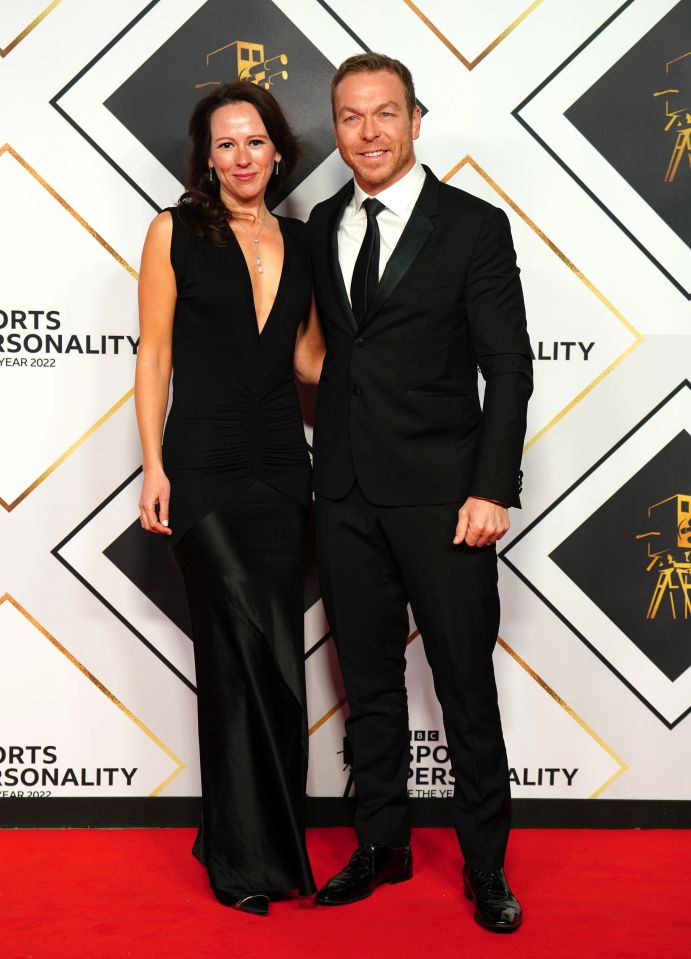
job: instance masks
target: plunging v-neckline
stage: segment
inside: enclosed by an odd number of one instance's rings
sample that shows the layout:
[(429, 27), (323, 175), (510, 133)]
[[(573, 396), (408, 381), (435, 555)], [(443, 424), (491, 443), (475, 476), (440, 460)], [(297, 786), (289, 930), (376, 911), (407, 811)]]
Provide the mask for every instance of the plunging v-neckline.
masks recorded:
[(271, 319), (282, 288), (285, 270), (286, 256), (286, 240), (281, 218), (276, 216), (283, 245), (283, 256), (279, 278), (275, 296), (271, 307), (261, 328), (259, 326), (254, 288), (250, 268), (239, 240), (231, 226), (231, 232), (237, 245), (239, 253), (242, 259), (245, 269), (246, 278), (249, 285), (250, 297), (254, 319), (254, 325), (259, 339), (261, 339), (267, 328)]

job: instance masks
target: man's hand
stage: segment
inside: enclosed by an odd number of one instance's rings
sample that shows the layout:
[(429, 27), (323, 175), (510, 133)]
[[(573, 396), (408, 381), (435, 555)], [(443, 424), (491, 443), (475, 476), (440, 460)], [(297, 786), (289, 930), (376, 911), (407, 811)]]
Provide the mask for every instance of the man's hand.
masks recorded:
[(476, 497), (469, 497), (459, 511), (459, 517), (453, 541), (454, 546), (464, 542), (469, 546), (476, 546), (481, 547), (493, 544), (503, 537), (510, 527), (508, 509), (499, 503)]

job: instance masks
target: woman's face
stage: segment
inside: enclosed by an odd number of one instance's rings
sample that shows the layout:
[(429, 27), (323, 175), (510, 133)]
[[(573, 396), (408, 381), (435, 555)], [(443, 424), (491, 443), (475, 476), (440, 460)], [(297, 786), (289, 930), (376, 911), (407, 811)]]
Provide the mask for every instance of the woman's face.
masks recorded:
[(222, 201), (228, 206), (251, 204), (262, 200), (269, 179), (273, 171), (275, 162), (281, 159), (267, 133), (259, 113), (251, 103), (238, 102), (219, 107), (212, 114), (210, 120), (211, 148), (208, 165), (214, 168), (220, 183)]

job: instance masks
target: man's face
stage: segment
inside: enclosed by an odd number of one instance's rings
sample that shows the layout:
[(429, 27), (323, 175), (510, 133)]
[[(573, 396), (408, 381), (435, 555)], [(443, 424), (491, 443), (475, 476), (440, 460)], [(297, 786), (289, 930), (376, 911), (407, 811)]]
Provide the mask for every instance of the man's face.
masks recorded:
[(358, 185), (371, 195), (375, 195), (404, 176), (414, 165), (413, 141), (419, 136), (421, 114), (419, 107), (415, 107), (411, 116), (407, 107), (402, 82), (396, 74), (386, 70), (372, 72), (366, 71), (346, 75), (335, 90), (334, 103), (336, 142), (342, 158), (353, 171)]

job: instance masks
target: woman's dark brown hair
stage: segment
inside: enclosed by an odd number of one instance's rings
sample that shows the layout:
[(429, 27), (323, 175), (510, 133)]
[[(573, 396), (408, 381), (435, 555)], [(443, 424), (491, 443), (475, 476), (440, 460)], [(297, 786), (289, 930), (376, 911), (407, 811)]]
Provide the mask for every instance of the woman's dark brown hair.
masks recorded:
[(218, 246), (226, 246), (230, 241), (229, 212), (221, 200), (218, 177), (209, 178), (208, 160), (211, 148), (210, 119), (215, 110), (225, 105), (244, 102), (252, 105), (257, 109), (269, 137), (281, 158), (277, 174), (275, 168), (267, 184), (267, 194), (274, 192), (291, 174), (300, 156), (298, 142), (279, 105), (271, 93), (247, 80), (237, 80), (217, 87), (198, 102), (190, 118), (188, 131), (191, 147), (187, 160), (186, 191), (180, 198), (179, 206), (187, 224), (192, 231)]

